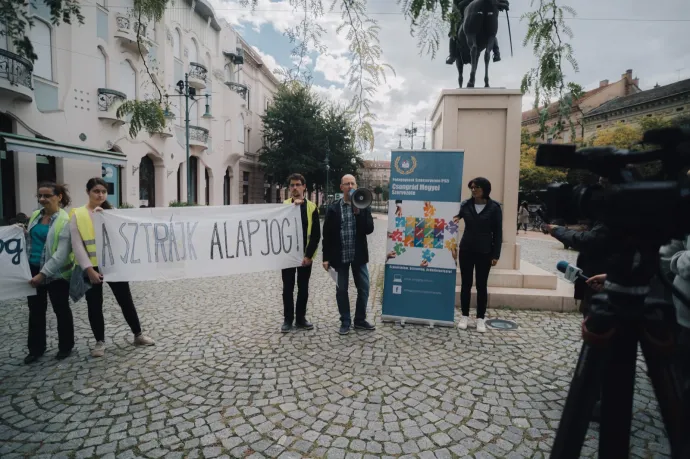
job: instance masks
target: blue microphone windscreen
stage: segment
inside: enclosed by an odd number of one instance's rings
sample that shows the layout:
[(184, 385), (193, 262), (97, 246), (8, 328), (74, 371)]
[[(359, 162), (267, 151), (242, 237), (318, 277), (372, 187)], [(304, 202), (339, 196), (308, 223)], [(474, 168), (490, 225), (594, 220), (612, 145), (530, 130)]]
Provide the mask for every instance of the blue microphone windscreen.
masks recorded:
[(565, 272), (570, 264), (566, 261), (562, 260), (558, 262), (556, 266), (558, 271), (565, 273)]

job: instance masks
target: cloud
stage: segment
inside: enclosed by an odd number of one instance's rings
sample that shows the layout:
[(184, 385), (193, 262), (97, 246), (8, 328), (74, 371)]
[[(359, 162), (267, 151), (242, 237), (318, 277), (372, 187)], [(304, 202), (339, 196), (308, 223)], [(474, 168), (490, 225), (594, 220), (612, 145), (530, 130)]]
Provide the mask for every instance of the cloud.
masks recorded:
[[(657, 3), (638, 0), (610, 0), (606, 2), (579, 2), (574, 5), (579, 15), (574, 19), (565, 19), (575, 35), (571, 42), (580, 72), (575, 72), (567, 63), (564, 67), (567, 79), (585, 85), (586, 89), (596, 88), (601, 80), (617, 81), (627, 69), (633, 69), (634, 76), (639, 78), (641, 89), (650, 89), (657, 83), (664, 85), (690, 76), (690, 50), (684, 45), (685, 23), (653, 20), (681, 18), (687, 16), (686, 0), (667, 0), (662, 11)], [(457, 68), (445, 64), (448, 47), (447, 38), (443, 37), (437, 57), (433, 60), (427, 55), (419, 55), (416, 37), (411, 36), (408, 22), (395, 3), (371, 2), (368, 9), (380, 28), (380, 41), (383, 61), (393, 66), (396, 74), (388, 73), (388, 83), (382, 83), (372, 101), (372, 109), (379, 118), (374, 124), (376, 139), (375, 151), (367, 156), (383, 158), (388, 156), (391, 148), (398, 148), (399, 136), (413, 121), (422, 137), (425, 117), (429, 117), (442, 89), (458, 88)], [(513, 3), (510, 13), (513, 52), (512, 57), (505, 14), (501, 15), (498, 37), (502, 58), (501, 62), (489, 64), (490, 87), (519, 88), (523, 75), (538, 63), (530, 47), (521, 47), (527, 30), (526, 23), (518, 18), (530, 8), (528, 3)], [(313, 68), (316, 77), (323, 78), (316, 91), (337, 99), (347, 98), (349, 93), (343, 87), (345, 74), (348, 68), (346, 30), (337, 35), (336, 29), (342, 22), (339, 11), (324, 14), (318, 23), (327, 30), (322, 39), (327, 51), (314, 57)], [(219, 14), (240, 27), (256, 30), (262, 25), (269, 25), (281, 33), (288, 27), (298, 25), (304, 13), (294, 12), (288, 1), (259, 0), (253, 13), (236, 2), (223, 2), (212, 0)], [(252, 43), (263, 51), (261, 55), (270, 67), (267, 57), (287, 48), (259, 35)], [(481, 58), (476, 75), (476, 86), (484, 86), (484, 64)], [(524, 111), (532, 108), (534, 94), (526, 93), (522, 101)], [(430, 147), (430, 123), (427, 123), (426, 147)], [(463, 72), (465, 85), (471, 70), (466, 65)], [(421, 146), (423, 140), (415, 137), (415, 146)], [(289, 56), (282, 56), (278, 61), (289, 62)], [(409, 139), (403, 138), (403, 146), (409, 146)]]
[(263, 52), (256, 46), (252, 44), (252, 47), (254, 50), (260, 57), (266, 66), (274, 73), (279, 70), (284, 69), (284, 67), (280, 66), (272, 55), (267, 54)]
[(327, 81), (343, 84), (346, 84), (346, 75), (350, 67), (350, 59), (345, 56), (338, 56), (328, 53), (321, 54), (317, 57), (314, 69), (315, 72), (321, 72)]

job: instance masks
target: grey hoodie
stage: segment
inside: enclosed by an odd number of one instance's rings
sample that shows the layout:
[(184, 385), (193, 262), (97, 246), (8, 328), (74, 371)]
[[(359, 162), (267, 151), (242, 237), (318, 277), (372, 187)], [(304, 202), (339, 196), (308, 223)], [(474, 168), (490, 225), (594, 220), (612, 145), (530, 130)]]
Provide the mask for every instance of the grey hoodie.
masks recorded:
[[(662, 270), (666, 276), (671, 276), (675, 275), (673, 282), (674, 286), (688, 297), (690, 297), (690, 235), (687, 235), (684, 241), (674, 240), (669, 244), (660, 248), (660, 253), (662, 265)], [(682, 301), (674, 295), (673, 300), (676, 308), (677, 320), (680, 325), (686, 328), (690, 329), (690, 308), (682, 303)]]

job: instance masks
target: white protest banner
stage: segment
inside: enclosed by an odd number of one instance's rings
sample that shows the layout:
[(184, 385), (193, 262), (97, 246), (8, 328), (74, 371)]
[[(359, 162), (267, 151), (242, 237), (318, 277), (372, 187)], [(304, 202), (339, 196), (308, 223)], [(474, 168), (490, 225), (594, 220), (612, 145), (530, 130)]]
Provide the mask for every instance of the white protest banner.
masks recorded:
[(280, 269), (300, 266), (304, 255), (301, 213), (298, 206), (279, 204), (256, 204), (251, 205), (150, 208), (111, 210), (95, 213), (93, 217), (100, 272), (104, 275), (104, 281), (125, 281), (168, 280), (220, 276)]
[(27, 283), (32, 279), (29, 266), (24, 234), (24, 230), (16, 226), (2, 226), (0, 229), (0, 300), (4, 300), (24, 297), (36, 295), (36, 290)]

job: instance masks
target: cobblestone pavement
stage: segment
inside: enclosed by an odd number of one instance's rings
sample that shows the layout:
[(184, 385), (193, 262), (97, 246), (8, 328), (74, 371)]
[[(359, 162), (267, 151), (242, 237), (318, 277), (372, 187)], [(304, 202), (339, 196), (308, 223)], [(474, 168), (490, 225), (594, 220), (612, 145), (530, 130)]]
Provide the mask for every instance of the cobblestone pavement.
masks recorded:
[[(0, 326), (0, 457), (109, 457), (126, 458), (227, 457), (334, 458), (421, 457), (523, 458), (542, 457), (549, 451), (579, 348), (578, 317), (573, 314), (490, 311), (491, 315), (515, 320), (521, 325), (517, 331), (479, 334), (472, 328), (465, 330), (382, 324), (378, 321), (383, 264), (372, 264), (372, 304), (378, 330), (339, 336), (333, 282), (322, 269), (313, 270), (308, 317), (316, 324), (313, 331), (278, 332), (282, 317), (280, 274), (271, 272), (224, 278), (133, 284), (133, 293), (145, 331), (158, 340), (155, 347), (137, 349), (109, 290), (106, 299), (107, 349), (104, 359), (91, 359), (89, 349), (93, 342), (83, 301), (74, 306), (77, 342), (73, 355), (60, 363), (52, 359), (57, 350), (54, 316), (49, 312), (49, 351), (37, 364), (23, 365), (28, 314), (24, 301), (0, 304), (4, 313)], [(636, 391), (632, 445), (634, 457), (668, 457), (668, 447), (651, 387), (640, 365)], [(385, 221), (379, 220), (371, 241), (373, 262), (384, 258)], [(596, 446), (597, 430), (589, 431), (582, 456), (593, 457)]]

